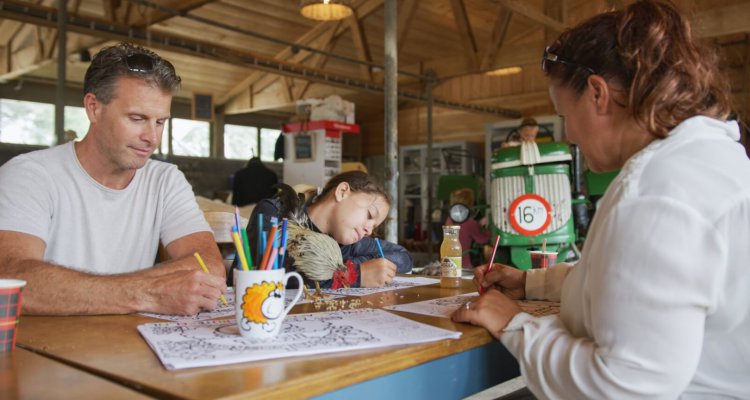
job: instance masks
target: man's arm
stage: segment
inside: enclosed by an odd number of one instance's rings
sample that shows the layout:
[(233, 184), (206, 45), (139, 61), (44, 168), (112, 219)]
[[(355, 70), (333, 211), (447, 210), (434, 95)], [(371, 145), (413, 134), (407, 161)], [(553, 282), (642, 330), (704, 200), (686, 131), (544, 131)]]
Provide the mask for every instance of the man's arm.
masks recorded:
[[(46, 243), (35, 236), (11, 231), (0, 231), (0, 275), (28, 281), (24, 289), (23, 312), (29, 314), (55, 315), (98, 314), (119, 314), (137, 312), (152, 312), (170, 314), (194, 314), (200, 311), (214, 308), (221, 292), (225, 291), (225, 276), (220, 257), (212, 238), (206, 242), (204, 235), (211, 237), (209, 233), (197, 233), (175, 240), (167, 246), (168, 253), (176, 258), (169, 263), (133, 273), (116, 275), (96, 275), (85, 273), (42, 261)], [(191, 248), (200, 252), (212, 274), (204, 273), (193, 259), (192, 269), (187, 255)]]

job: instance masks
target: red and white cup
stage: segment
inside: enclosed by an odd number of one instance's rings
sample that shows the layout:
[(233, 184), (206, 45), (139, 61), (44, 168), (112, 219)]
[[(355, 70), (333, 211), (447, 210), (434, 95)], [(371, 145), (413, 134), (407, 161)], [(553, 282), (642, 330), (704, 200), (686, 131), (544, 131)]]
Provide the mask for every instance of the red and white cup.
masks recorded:
[(531, 263), (532, 269), (546, 268), (556, 263), (557, 253), (548, 251), (545, 252), (541, 251), (529, 251), (531, 258)]
[(16, 340), (17, 326), (21, 311), (21, 296), (22, 288), (26, 285), (26, 281), (13, 279), (0, 279), (0, 352), (10, 352), (14, 349)]

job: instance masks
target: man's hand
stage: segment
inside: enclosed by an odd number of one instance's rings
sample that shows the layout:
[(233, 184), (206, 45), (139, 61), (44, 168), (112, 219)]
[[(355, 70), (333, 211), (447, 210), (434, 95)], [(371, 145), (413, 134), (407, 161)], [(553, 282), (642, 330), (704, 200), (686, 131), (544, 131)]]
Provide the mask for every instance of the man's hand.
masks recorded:
[(139, 310), (163, 314), (193, 315), (199, 312), (212, 310), (216, 307), (221, 294), (226, 292), (225, 278), (206, 273), (200, 269), (176, 269), (168, 272), (160, 271), (160, 267), (155, 267), (152, 273), (140, 274), (136, 276), (131, 276), (127, 286), (132, 288), (132, 293), (139, 298), (133, 299)]
[(488, 290), (485, 294), (455, 311), (451, 317), (454, 322), (465, 322), (484, 327), (496, 338), (499, 339), (503, 331), (512, 318), (517, 314), (521, 312), (520, 308), (515, 302), (496, 290)]
[(495, 263), (489, 273), (487, 273), (488, 265), (484, 265), (474, 268), (474, 272), (475, 276), (473, 281), (477, 288), (483, 288), (488, 289), (493, 287), (506, 295), (512, 299), (525, 299), (525, 291), (526, 275), (525, 271), (501, 264)]
[(360, 264), (361, 280), (361, 287), (381, 287), (392, 282), (397, 270), (397, 266), (392, 262), (384, 258), (378, 258), (369, 260)]

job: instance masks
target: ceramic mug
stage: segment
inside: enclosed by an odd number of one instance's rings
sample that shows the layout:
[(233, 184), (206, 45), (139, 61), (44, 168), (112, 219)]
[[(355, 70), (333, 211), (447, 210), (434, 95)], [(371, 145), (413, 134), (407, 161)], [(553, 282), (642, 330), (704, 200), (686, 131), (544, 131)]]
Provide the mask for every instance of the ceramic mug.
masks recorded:
[(261, 270), (250, 270), (234, 269), (235, 285), (235, 302), (236, 320), (241, 336), (246, 338), (263, 339), (274, 338), (279, 332), (283, 321), (290, 310), (297, 302), (303, 294), (303, 290), (298, 290), (297, 294), (287, 307), (284, 306), (286, 286), (290, 278), (297, 278), (300, 288), (303, 284), (302, 277), (296, 272), (286, 273), (284, 269)]

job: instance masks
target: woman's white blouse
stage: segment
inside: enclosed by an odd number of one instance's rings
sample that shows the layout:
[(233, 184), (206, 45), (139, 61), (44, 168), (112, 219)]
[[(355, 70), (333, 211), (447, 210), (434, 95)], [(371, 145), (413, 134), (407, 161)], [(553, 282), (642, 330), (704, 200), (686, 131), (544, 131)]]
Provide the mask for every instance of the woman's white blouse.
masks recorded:
[(560, 317), (535, 318), (522, 312), (510, 322), (501, 340), (516, 357), (531, 390), (540, 398), (582, 399), (705, 398), (727, 397), (750, 398), (750, 163), (740, 143), (737, 123), (695, 116), (676, 127), (666, 139), (653, 142), (629, 160), (602, 199), (585, 242), (582, 258), (575, 267), (562, 264), (546, 270), (531, 270), (527, 276), (527, 297), (562, 300)]

